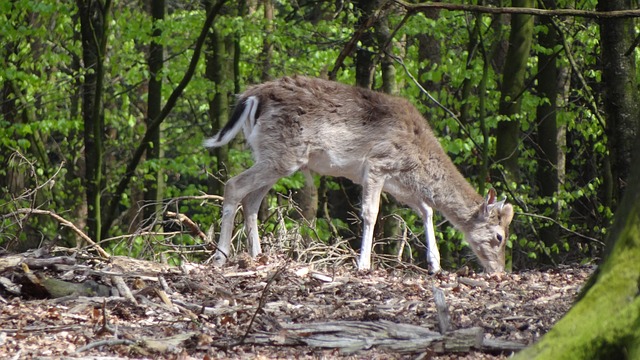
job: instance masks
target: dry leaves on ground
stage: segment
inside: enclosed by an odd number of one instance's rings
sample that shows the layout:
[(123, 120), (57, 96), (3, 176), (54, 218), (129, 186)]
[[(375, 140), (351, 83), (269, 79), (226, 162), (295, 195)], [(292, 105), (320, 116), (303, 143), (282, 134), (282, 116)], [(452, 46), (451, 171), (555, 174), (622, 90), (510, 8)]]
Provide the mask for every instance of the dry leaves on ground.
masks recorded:
[[(441, 339), (428, 346), (417, 344), (425, 337), (402, 335), (398, 328), (438, 333), (440, 319), (433, 295), (434, 287), (442, 289), (450, 318), (451, 330), (477, 329), (485, 341), (505, 341), (527, 345), (539, 338), (569, 309), (579, 290), (592, 271), (592, 267), (563, 267), (546, 271), (529, 271), (496, 276), (448, 273), (431, 275), (416, 269), (390, 269), (360, 273), (346, 267), (317, 269), (311, 264), (294, 262), (283, 258), (264, 256), (255, 262), (244, 259), (222, 269), (190, 264), (177, 268), (148, 264), (132, 259), (130, 267), (126, 258), (119, 258), (118, 262), (65, 263), (32, 270), (40, 280), (54, 278), (75, 283), (94, 281), (111, 289), (111, 296), (93, 297), (73, 295), (51, 299), (37, 299), (10, 294), (6, 283), (20, 277), (21, 268), (17, 266), (0, 268), (0, 301), (4, 302), (0, 308), (0, 357), (29, 358), (91, 357), (193, 359), (230, 358), (374, 358), (497, 359), (506, 358), (511, 352), (476, 348), (467, 353), (446, 350)], [(132, 298), (114, 296), (117, 279), (124, 280), (120, 285), (131, 289)], [(392, 347), (384, 338), (376, 339), (382, 333), (396, 344), (403, 341), (412, 346), (405, 348)], [(325, 348), (320, 341), (330, 341)]]

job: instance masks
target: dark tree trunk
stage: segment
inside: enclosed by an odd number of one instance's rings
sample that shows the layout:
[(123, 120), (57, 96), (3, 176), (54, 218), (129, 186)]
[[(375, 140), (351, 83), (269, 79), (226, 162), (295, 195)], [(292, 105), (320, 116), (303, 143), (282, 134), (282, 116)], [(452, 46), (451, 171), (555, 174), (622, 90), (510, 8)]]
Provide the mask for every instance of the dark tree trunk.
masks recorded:
[[(214, 26), (208, 36), (207, 44), (205, 77), (213, 82), (214, 93), (213, 98), (209, 103), (209, 109), (208, 114), (214, 131), (222, 129), (228, 120), (230, 109), (230, 100), (234, 94), (235, 86), (233, 54), (235, 54), (234, 43), (234, 39), (230, 36), (222, 36), (220, 32)], [(216, 177), (210, 177), (208, 192), (212, 194), (222, 194), (224, 189), (224, 183), (229, 174), (228, 163), (228, 145), (210, 150), (215, 158), (214, 168), (212, 170)], [(204, 1), (208, 12), (214, 4), (209, 1)]]
[[(511, 19), (511, 26), (508, 50), (504, 70), (499, 113), (509, 118), (509, 120), (499, 122), (497, 132), (497, 142), (496, 157), (504, 166), (510, 181), (517, 181), (519, 173), (518, 156), (518, 146), (520, 139), (520, 124), (515, 115), (520, 112), (520, 96), (523, 90), (532, 38), (534, 22), (532, 15), (514, 14)], [(535, 2), (531, 0), (513, 0), (513, 7), (533, 7)]]
[[(162, 108), (162, 82), (163, 54), (163, 46), (155, 40), (161, 36), (161, 30), (155, 25), (164, 19), (165, 7), (165, 0), (150, 0), (150, 11), (154, 24), (153, 36), (154, 38), (150, 44), (149, 51), (148, 63), (150, 75), (148, 90), (147, 125), (152, 124), (155, 119), (159, 116)], [(152, 132), (151, 143), (146, 152), (146, 160), (155, 162), (156, 166), (149, 167), (149, 180), (145, 181), (145, 190), (144, 197), (146, 206), (145, 211), (145, 219), (152, 221), (156, 220), (161, 215), (164, 183), (163, 172), (161, 167), (157, 166), (159, 161), (163, 155), (163, 151), (161, 147), (161, 135), (160, 126)]]
[[(558, 82), (559, 74), (556, 62), (556, 55), (543, 50), (538, 55), (538, 84), (537, 88), (539, 96), (546, 99), (538, 105), (536, 114), (538, 166), (536, 176), (540, 196), (551, 198), (557, 193), (559, 184), (558, 169), (558, 128), (556, 118), (557, 108), (558, 88), (561, 84)], [(547, 50), (553, 49), (558, 43), (558, 34), (549, 17), (542, 17), (540, 21), (542, 26), (546, 26), (546, 32), (541, 32), (538, 38), (540, 46)], [(548, 224), (548, 226), (540, 228), (539, 233), (541, 239), (547, 247), (558, 244), (559, 228), (556, 224)], [(551, 205), (550, 211), (544, 214), (555, 219), (558, 211), (557, 206)], [(555, 9), (555, 0), (545, 0), (543, 3), (546, 9)], [(548, 260), (554, 260), (549, 254)]]
[(82, 49), (84, 69), (84, 82), (82, 86), (82, 115), (84, 126), (85, 163), (85, 181), (88, 210), (88, 236), (95, 241), (100, 241), (103, 234), (101, 217), (102, 205), (102, 191), (105, 185), (103, 162), (104, 156), (104, 147), (105, 129), (102, 99), (103, 95), (104, 66), (111, 1), (87, 0), (77, 0), (81, 27)]
[[(612, 190), (612, 206), (621, 197), (628, 184), (628, 176), (635, 142), (637, 138), (639, 115), (638, 104), (639, 98), (636, 78), (628, 75), (630, 71), (634, 71), (636, 67), (634, 45), (635, 32), (633, 19), (602, 19), (600, 24), (602, 71), (602, 83), (607, 85), (604, 96), (604, 108), (607, 114), (607, 124), (606, 129), (611, 157), (611, 170), (613, 179)], [(611, 1), (598, 1), (597, 11), (608, 11), (628, 9), (632, 8), (632, 0), (615, 0)]]

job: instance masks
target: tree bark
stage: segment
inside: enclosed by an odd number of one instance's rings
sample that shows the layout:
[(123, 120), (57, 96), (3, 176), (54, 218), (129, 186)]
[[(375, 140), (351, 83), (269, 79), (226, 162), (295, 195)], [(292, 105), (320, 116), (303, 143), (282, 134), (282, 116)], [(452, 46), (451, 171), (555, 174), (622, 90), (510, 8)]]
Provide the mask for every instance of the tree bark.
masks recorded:
[[(629, 162), (630, 175), (627, 188), (615, 216), (615, 221), (608, 238), (602, 263), (584, 288), (579, 300), (565, 316), (537, 343), (518, 354), (516, 359), (635, 359), (640, 358), (640, 269), (640, 188), (640, 135), (637, 131), (630, 135), (624, 135), (632, 146), (626, 160), (634, 153), (634, 160)], [(616, 32), (612, 28), (619, 30), (625, 29), (626, 20), (618, 20), (621, 24), (603, 24), (603, 34), (602, 55), (606, 62), (618, 72), (612, 74), (606, 70), (610, 80), (612, 76), (620, 81), (604, 81), (608, 101), (614, 102), (605, 106), (606, 115), (614, 120), (613, 124), (629, 131), (630, 118), (637, 119), (638, 109), (637, 102), (628, 101), (638, 91), (633, 85), (637, 70), (624, 60), (627, 42), (629, 34)], [(599, 3), (599, 9), (613, 4), (619, 8), (628, 8), (630, 3), (623, 1), (608, 1)], [(615, 54), (604, 54), (616, 50)], [(615, 93), (619, 98), (611, 98)], [(614, 33), (621, 36), (614, 37)]]
[[(538, 84), (537, 88), (539, 96), (544, 99), (537, 107), (536, 116), (538, 166), (536, 176), (540, 196), (551, 198), (557, 193), (559, 184), (558, 167), (558, 128), (556, 119), (558, 94), (558, 87), (562, 84), (558, 82), (559, 71), (556, 63), (556, 54), (551, 51), (558, 43), (558, 36), (550, 18), (540, 18), (541, 25), (546, 27), (546, 31), (541, 32), (538, 37), (539, 44), (544, 50), (538, 53)], [(557, 224), (553, 223), (539, 229), (539, 235), (547, 248), (559, 243), (559, 228)], [(545, 211), (545, 215), (556, 218), (558, 211), (557, 205), (550, 204), (550, 213)], [(548, 9), (556, 8), (555, 0), (544, 0), (543, 5)], [(552, 254), (548, 254), (547, 260), (555, 261)]]
[[(162, 32), (157, 26), (157, 22), (164, 20), (165, 6), (165, 0), (150, 0), (150, 11), (154, 25), (152, 37), (155, 39), (150, 43), (148, 63), (150, 76), (148, 88), (147, 125), (151, 124), (160, 114), (162, 107), (162, 71), (164, 58), (163, 57), (163, 46), (155, 40), (161, 36)], [(150, 221), (154, 221), (161, 215), (164, 183), (164, 177), (162, 169), (158, 163), (163, 156), (163, 151), (161, 147), (161, 131), (159, 127), (152, 131), (150, 145), (146, 153), (147, 161), (156, 162), (150, 166), (148, 171), (149, 180), (145, 181), (145, 190), (144, 197), (146, 206), (144, 218)]]
[(95, 241), (100, 241), (102, 234), (102, 193), (105, 186), (104, 167), (104, 148), (105, 128), (103, 108), (103, 95), (104, 65), (109, 26), (109, 16), (112, 3), (108, 0), (77, 0), (81, 29), (82, 46), (84, 70), (84, 82), (82, 86), (82, 115), (84, 126), (85, 163), (85, 181), (88, 210), (88, 236)]
[[(532, 15), (513, 14), (511, 20), (511, 29), (508, 50), (504, 70), (499, 113), (509, 119), (498, 122), (496, 158), (504, 165), (509, 181), (517, 182), (519, 177), (518, 154), (518, 146), (520, 139), (520, 124), (515, 115), (520, 114), (520, 96), (524, 89), (524, 83), (531, 44), (534, 24)], [(534, 0), (513, 0), (513, 7), (533, 7)]]
[[(636, 147), (635, 157), (628, 187), (615, 217), (615, 221), (607, 246), (607, 255), (604, 262), (590, 280), (590, 285), (583, 293), (581, 298), (563, 318), (537, 343), (518, 354), (515, 359), (636, 359), (640, 358), (640, 293), (640, 216), (640, 155), (640, 147)], [(636, 137), (636, 144), (640, 144), (640, 137)]]
[[(602, 82), (607, 85), (604, 97), (604, 106), (607, 117), (606, 129), (611, 157), (611, 168), (613, 180), (613, 206), (620, 199), (628, 183), (627, 179), (630, 169), (630, 164), (638, 130), (638, 118), (640, 113), (638, 103), (640, 99), (635, 76), (629, 78), (628, 73), (635, 70), (636, 65), (635, 60), (634, 42), (635, 32), (633, 19), (610, 19), (600, 21), (602, 72)], [(616, 0), (612, 1), (598, 1), (597, 10), (602, 11), (624, 10), (632, 7), (630, 0)]]
[[(230, 35), (225, 37), (220, 34), (220, 32), (215, 27), (209, 32), (207, 44), (205, 77), (213, 83), (215, 91), (213, 97), (209, 103), (209, 108), (208, 115), (214, 130), (221, 129), (228, 121), (230, 106), (229, 100), (233, 95), (234, 88), (233, 63), (233, 56), (235, 52), (233, 48), (233, 40)], [(224, 189), (224, 181), (228, 177), (229, 169), (226, 167), (229, 162), (228, 146), (210, 149), (215, 158), (215, 165), (213, 170), (217, 177), (210, 177), (208, 192), (212, 194), (222, 194)], [(214, 4), (210, 1), (205, 1), (205, 5), (208, 12)]]

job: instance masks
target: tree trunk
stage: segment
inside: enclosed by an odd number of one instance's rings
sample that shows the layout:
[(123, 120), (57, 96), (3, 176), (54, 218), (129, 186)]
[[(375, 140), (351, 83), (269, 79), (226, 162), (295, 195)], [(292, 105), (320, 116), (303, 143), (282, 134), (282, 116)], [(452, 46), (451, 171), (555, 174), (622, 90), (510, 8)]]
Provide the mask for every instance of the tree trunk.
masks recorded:
[[(608, 255), (590, 280), (591, 286), (583, 292), (582, 297), (572, 308), (540, 341), (518, 354), (515, 359), (640, 359), (640, 295), (639, 291), (640, 279), (640, 216), (640, 156), (635, 156), (628, 187), (615, 217), (615, 222), (607, 246)], [(640, 153), (640, 148), (636, 147), (636, 155)], [(636, 137), (636, 143), (640, 144), (640, 138)]]
[(263, 46), (262, 51), (260, 56), (262, 61), (261, 74), (261, 81), (265, 82), (272, 79), (270, 74), (273, 48), (271, 38), (270, 38), (273, 31), (274, 7), (272, 0), (262, 0), (263, 5), (264, 9), (264, 18), (266, 22), (264, 31)]
[[(630, 163), (638, 129), (639, 100), (636, 78), (628, 76), (629, 71), (633, 71), (636, 67), (635, 60), (634, 42), (635, 32), (633, 19), (602, 19), (600, 25), (602, 69), (602, 83), (607, 85), (604, 97), (604, 107), (607, 114), (607, 124), (606, 129), (611, 157), (611, 168), (613, 180), (612, 188), (613, 204), (621, 197), (628, 183), (627, 179), (630, 169)], [(608, 11), (632, 9), (631, 0), (614, 0), (612, 1), (599, 1), (597, 5), (597, 11)]]
[(85, 181), (88, 211), (88, 236), (95, 241), (100, 241), (103, 234), (101, 219), (101, 197), (105, 184), (103, 161), (104, 157), (104, 146), (105, 130), (103, 107), (102, 101), (103, 97), (104, 61), (108, 36), (109, 16), (112, 3), (108, 0), (103, 1), (95, 0), (77, 0), (81, 29), (84, 71), (84, 82), (82, 86), (82, 115), (84, 126), (85, 163)]
[[(633, 150), (626, 154), (627, 158), (635, 154), (633, 162), (627, 170), (631, 169), (627, 188), (615, 216), (615, 221), (608, 238), (602, 263), (584, 288), (579, 300), (565, 316), (537, 343), (518, 354), (517, 359), (640, 359), (640, 291), (640, 190), (640, 134), (634, 131), (633, 136), (624, 135), (627, 141), (634, 145)], [(636, 74), (635, 66), (627, 66), (625, 51), (630, 48), (623, 46), (631, 38), (629, 32), (622, 36), (612, 36), (612, 28), (623, 29), (632, 22), (620, 19), (608, 23), (602, 34), (602, 57), (608, 59), (604, 62), (618, 71), (612, 74), (610, 70), (605, 70), (609, 78), (614, 77), (617, 81), (603, 81), (608, 101), (614, 102), (604, 107), (611, 126), (615, 125), (622, 128), (610, 130), (615, 134), (629, 128), (631, 119), (638, 119), (638, 103), (630, 100), (637, 91), (634, 81)], [(609, 1), (598, 4), (601, 11), (608, 5), (616, 5), (615, 9), (627, 9), (631, 7), (626, 1)]]
[[(536, 113), (538, 166), (536, 176), (540, 196), (551, 198), (557, 193), (559, 184), (558, 171), (558, 128), (556, 118), (557, 111), (558, 87), (562, 84), (558, 83), (558, 70), (556, 62), (556, 54), (550, 52), (558, 43), (558, 38), (556, 30), (549, 17), (542, 17), (540, 21), (542, 26), (546, 26), (546, 32), (541, 32), (538, 37), (539, 45), (545, 49), (538, 54), (538, 84), (537, 88), (539, 96), (545, 100), (538, 105)], [(539, 229), (540, 237), (547, 248), (559, 243), (559, 228), (557, 224), (553, 223)], [(556, 204), (551, 204), (549, 209), (545, 209), (545, 215), (556, 218), (558, 211)], [(555, 0), (544, 0), (543, 4), (548, 10), (556, 7)], [(545, 260), (555, 261), (551, 253)]]
[[(232, 97), (235, 86), (233, 72), (234, 67), (232, 58), (235, 52), (233, 39), (229, 36), (225, 37), (214, 27), (209, 31), (206, 55), (206, 64), (205, 77), (214, 83), (214, 93), (213, 98), (209, 103), (209, 109), (208, 114), (214, 131), (221, 129), (227, 123), (229, 115), (230, 105), (229, 101)], [(228, 145), (223, 147), (215, 148), (210, 150), (215, 158), (215, 164), (213, 172), (217, 177), (210, 177), (208, 192), (212, 194), (222, 194), (224, 189), (224, 183), (230, 171), (227, 167), (228, 162)], [(208, 12), (214, 4), (210, 1), (205, 1), (205, 5)]]
[[(518, 146), (520, 139), (520, 124), (516, 116), (520, 111), (520, 96), (524, 89), (524, 83), (531, 44), (534, 24), (533, 17), (529, 15), (513, 14), (511, 20), (511, 26), (509, 44), (503, 76), (499, 113), (509, 119), (498, 122), (496, 157), (503, 165), (507, 173), (508, 181), (517, 182), (519, 176), (518, 155)], [(513, 0), (513, 7), (534, 7), (535, 3), (533, 0)]]
[[(342, 192), (338, 193), (334, 192), (329, 198), (332, 204), (331, 208), (338, 210), (330, 218), (339, 218), (349, 225), (351, 234), (358, 234), (357, 239), (351, 244), (355, 249), (360, 247), (352, 245), (360, 244), (360, 237), (361, 231), (360, 224), (349, 220), (351, 216), (350, 212), (360, 213), (353, 205), (360, 204), (361, 192), (361, 187), (349, 180), (344, 178), (339, 178), (334, 181), (339, 182)], [(356, 50), (355, 63), (355, 78), (356, 86), (371, 89), (373, 81), (375, 66), (373, 59), (374, 35), (372, 31), (368, 28), (362, 35), (360, 39), (362, 46)], [(357, 26), (358, 29), (369, 18), (380, 5), (380, 1), (357, 0), (354, 5), (360, 13)]]
[[(399, 241), (401, 233), (401, 224), (397, 217), (391, 216), (398, 208), (397, 202), (391, 196), (383, 196), (378, 218), (385, 239), (390, 239), (389, 245), (385, 250), (386, 253), (393, 254), (397, 253), (400, 245)], [(396, 72), (394, 65), (394, 61), (388, 56), (382, 55), (381, 61), (382, 83), (382, 91), (388, 94), (397, 95)], [(379, 19), (381, 20), (376, 24), (375, 33), (379, 46), (384, 46), (384, 44), (388, 44), (386, 48), (379, 48), (379, 52), (393, 53), (393, 45), (390, 38), (391, 34), (387, 17)]]
[[(144, 197), (146, 206), (144, 219), (153, 222), (159, 217), (161, 217), (164, 181), (164, 177), (162, 169), (158, 163), (163, 155), (163, 151), (161, 147), (161, 132), (159, 127), (152, 133), (151, 143), (146, 152), (147, 161), (155, 162), (148, 170), (149, 180), (145, 181), (145, 190)], [(151, 124), (160, 114), (162, 107), (162, 81), (163, 53), (163, 46), (153, 39), (149, 48), (149, 54), (148, 63), (150, 76), (148, 90), (147, 125)], [(164, 19), (165, 7), (165, 0), (150, 0), (150, 12), (154, 23), (153, 36), (155, 40), (161, 36), (161, 30), (155, 25)]]

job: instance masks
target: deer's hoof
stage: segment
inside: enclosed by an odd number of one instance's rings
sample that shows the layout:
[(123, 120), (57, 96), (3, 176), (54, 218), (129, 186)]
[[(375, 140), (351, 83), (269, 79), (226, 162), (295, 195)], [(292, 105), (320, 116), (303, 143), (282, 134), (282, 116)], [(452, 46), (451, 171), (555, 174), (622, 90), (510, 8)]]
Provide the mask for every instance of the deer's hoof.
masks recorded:
[(218, 251), (213, 255), (213, 256), (210, 261), (211, 264), (216, 267), (221, 267), (226, 263), (227, 257), (222, 253)]

